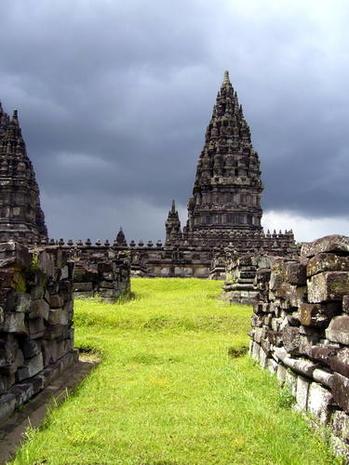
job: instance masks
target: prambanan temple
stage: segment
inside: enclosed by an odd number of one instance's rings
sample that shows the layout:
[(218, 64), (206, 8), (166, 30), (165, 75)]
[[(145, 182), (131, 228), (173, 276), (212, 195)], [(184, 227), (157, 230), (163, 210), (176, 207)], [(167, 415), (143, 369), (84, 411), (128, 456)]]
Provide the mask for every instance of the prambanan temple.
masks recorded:
[(0, 108), (0, 423), (75, 363), (78, 356), (74, 347), (73, 296), (98, 296), (105, 300), (114, 301), (130, 291), (130, 274), (143, 276), (225, 278), (224, 293), (226, 299), (233, 302), (254, 303), (252, 322), (250, 353), (263, 367), (275, 374), (294, 396), (298, 409), (310, 413), (318, 423), (332, 427), (334, 447), (348, 458), (349, 400), (349, 237), (327, 236), (299, 248), (295, 243), (292, 231), (265, 233), (261, 225), (262, 212), (261, 197), (263, 190), (259, 157), (252, 145), (250, 130), (226, 71), (206, 132), (204, 145), (198, 161), (193, 190), (188, 203), (188, 220), (182, 228), (174, 200), (167, 217), (165, 242), (128, 242), (122, 230), (117, 233), (114, 243), (105, 242), (49, 240), (33, 168), (27, 154), (16, 111), (11, 118)]
[(294, 254), (297, 250), (292, 231), (265, 233), (261, 225), (262, 212), (261, 199), (263, 189), (259, 157), (252, 144), (250, 130), (236, 93), (229, 79), (229, 73), (225, 72), (223, 81), (218, 93), (212, 116), (206, 131), (204, 146), (199, 157), (192, 195), (188, 202), (188, 220), (183, 228), (174, 201), (167, 217), (165, 242), (127, 242), (123, 231), (119, 231), (113, 243), (96, 241), (93, 245), (90, 240), (80, 241), (49, 240), (43, 212), (40, 206), (39, 190), (31, 162), (28, 158), (16, 111), (11, 119), (0, 106), (0, 149), (1, 165), (0, 170), (1, 188), (0, 242), (12, 239), (30, 246), (57, 247), (70, 250), (72, 257), (96, 265), (100, 258), (122, 253), (131, 260), (131, 268), (134, 274), (144, 276), (209, 277), (219, 277), (224, 266), (223, 259), (226, 248), (238, 256), (249, 254), (286, 256)]

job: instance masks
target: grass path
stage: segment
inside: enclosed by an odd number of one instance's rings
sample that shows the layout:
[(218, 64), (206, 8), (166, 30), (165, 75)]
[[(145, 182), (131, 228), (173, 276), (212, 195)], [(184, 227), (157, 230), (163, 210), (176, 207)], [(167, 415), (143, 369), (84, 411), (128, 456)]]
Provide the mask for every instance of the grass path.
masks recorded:
[(247, 345), (251, 309), (244, 306), (229, 306), (217, 300), (221, 283), (187, 279), (135, 279), (132, 284), (137, 299), (120, 305), (108, 305), (94, 301), (77, 301), (75, 318), (77, 346), (96, 350), (101, 354), (103, 362), (69, 399), (60, 407), (52, 411), (42, 429), (29, 431), (27, 441), (12, 464), (43, 465), (248, 465), (307, 465), (340, 464), (331, 455), (328, 449), (308, 427), (301, 417), (285, 406), (275, 379), (254, 365), (246, 355), (234, 359), (227, 353)]

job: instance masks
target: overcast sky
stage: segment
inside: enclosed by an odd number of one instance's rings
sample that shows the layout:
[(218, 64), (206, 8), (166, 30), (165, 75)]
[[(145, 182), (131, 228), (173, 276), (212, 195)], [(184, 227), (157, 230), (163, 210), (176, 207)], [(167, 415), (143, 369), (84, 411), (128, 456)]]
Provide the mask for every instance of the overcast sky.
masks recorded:
[(264, 223), (267, 228), (293, 228), (299, 241), (312, 239), (328, 233), (349, 233), (349, 46), (349, 2), (345, 0), (218, 0), (214, 1), (174, 0), (0, 0), (0, 99), (8, 112), (18, 108), (29, 155), (33, 162), (41, 191), (42, 203), (51, 237), (105, 239), (114, 237), (121, 224), (129, 239), (157, 240), (164, 237), (164, 222), (173, 197), (177, 200), (183, 222), (186, 218), (186, 203), (192, 188), (197, 158), (203, 144), (205, 131), (224, 70), (228, 69), (251, 129), (254, 145), (260, 156), (264, 183)]

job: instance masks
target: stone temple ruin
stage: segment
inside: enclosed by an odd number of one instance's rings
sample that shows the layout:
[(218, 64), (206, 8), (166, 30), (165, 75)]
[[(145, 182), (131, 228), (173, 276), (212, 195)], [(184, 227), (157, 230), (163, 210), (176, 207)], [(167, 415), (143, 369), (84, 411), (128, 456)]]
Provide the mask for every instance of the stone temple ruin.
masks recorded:
[(237, 255), (244, 255), (248, 253), (275, 255), (281, 256), (298, 253), (292, 231), (265, 234), (261, 225), (262, 210), (261, 205), (262, 184), (259, 157), (252, 145), (250, 131), (237, 96), (230, 82), (228, 72), (225, 72), (224, 79), (217, 96), (211, 119), (206, 131), (204, 146), (199, 158), (192, 195), (188, 202), (188, 221), (182, 229), (174, 201), (166, 222), (166, 238), (165, 245), (158, 243), (154, 249), (152, 242), (146, 245), (130, 243), (131, 256), (133, 269), (140, 274), (153, 276), (206, 277), (219, 278), (224, 276), (225, 249), (228, 245)]
[(349, 407), (349, 238), (333, 236), (303, 246), (302, 250), (296, 245), (292, 231), (265, 233), (261, 225), (262, 212), (261, 197), (263, 190), (259, 157), (252, 145), (250, 130), (226, 71), (206, 132), (204, 146), (198, 161), (193, 191), (188, 203), (188, 219), (183, 229), (174, 200), (165, 223), (166, 242), (128, 242), (121, 229), (113, 242), (70, 241), (49, 239), (34, 171), (27, 154), (16, 111), (9, 117), (0, 106), (0, 421), (42, 389), (76, 359), (72, 324), (74, 295), (81, 297), (99, 296), (111, 303), (130, 292), (130, 276), (169, 277), (192, 277), (225, 279), (223, 296), (231, 302), (254, 303), (252, 322), (250, 355), (292, 389), (298, 408), (312, 413), (320, 422), (331, 426), (337, 447), (348, 455)]
[(298, 254), (292, 231), (264, 233), (261, 223), (262, 211), (261, 204), (262, 184), (259, 157), (252, 145), (250, 131), (237, 96), (229, 80), (229, 73), (225, 72), (224, 79), (217, 96), (211, 119), (206, 131), (204, 146), (199, 158), (192, 195), (188, 203), (188, 219), (186, 225), (182, 228), (174, 200), (167, 218), (165, 243), (148, 241), (145, 245), (141, 240), (137, 245), (133, 240), (128, 245), (123, 231), (119, 232), (113, 244), (108, 241), (92, 244), (90, 240), (76, 242), (48, 240), (44, 217), (40, 206), (39, 191), (31, 163), (27, 155), (16, 111), (11, 119), (0, 107), (0, 122), (1, 188), (0, 242), (12, 239), (32, 246), (36, 244), (42, 247), (58, 245), (67, 250), (85, 273), (79, 273), (76, 289), (79, 294), (85, 293), (89, 296), (97, 292), (109, 295), (111, 299), (128, 288), (123, 284), (113, 286), (114, 278), (108, 283), (98, 271), (97, 261), (113, 259), (125, 263), (130, 260), (132, 273), (141, 276), (223, 278), (225, 271), (225, 249), (229, 246), (230, 252), (238, 256), (249, 254), (263, 254), (280, 256)]
[(44, 215), (40, 205), (39, 190), (36, 180), (32, 164), (27, 155), (25, 146), (18, 120), (17, 112), (15, 110), (11, 119), (3, 110), (0, 103), (0, 210), (0, 238), (1, 242), (9, 240), (16, 240), (23, 243), (30, 242), (40, 242), (47, 239), (47, 230)]

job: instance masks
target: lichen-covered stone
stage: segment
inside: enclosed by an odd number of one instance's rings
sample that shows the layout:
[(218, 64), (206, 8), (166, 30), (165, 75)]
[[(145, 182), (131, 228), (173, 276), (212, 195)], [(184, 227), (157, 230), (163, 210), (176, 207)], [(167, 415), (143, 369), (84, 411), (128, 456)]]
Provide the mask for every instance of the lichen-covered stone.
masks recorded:
[(336, 356), (337, 353), (339, 349), (337, 346), (325, 345), (327, 346), (311, 346), (307, 351), (307, 355), (313, 360), (321, 364), (322, 365), (329, 367), (330, 365), (330, 361), (332, 357)]
[(344, 254), (349, 255), (349, 237), (345, 236), (337, 235), (329, 235), (321, 238), (312, 242), (303, 244), (301, 250), (301, 256), (309, 258), (321, 253), (325, 253), (329, 252), (333, 253), (337, 253), (340, 255)]
[(2, 331), (9, 333), (24, 334), (28, 333), (27, 332), (27, 328), (25, 324), (25, 316), (22, 312), (20, 313), (14, 312), (12, 313), (8, 312), (10, 313), (6, 313), (2, 327)]
[(344, 295), (348, 294), (349, 286), (349, 272), (324, 272), (316, 275), (311, 278), (308, 283), (308, 298), (310, 303), (317, 303), (329, 301), (341, 301)]
[(345, 348), (338, 350), (335, 355), (332, 355), (329, 359), (329, 365), (331, 369), (335, 372), (339, 373), (348, 378), (349, 378), (349, 348)]
[(310, 383), (308, 379), (301, 376), (297, 376), (296, 389), (296, 400), (297, 408), (304, 411), (307, 410), (308, 396), (309, 389), (310, 385)]
[(23, 365), (23, 366), (18, 369), (16, 374), (17, 380), (18, 381), (20, 382), (26, 379), (30, 378), (34, 376), (38, 373), (43, 370), (44, 366), (43, 363), (43, 359), (42, 352), (39, 352), (38, 354), (31, 358), (26, 360)]
[(283, 344), (287, 352), (291, 354), (291, 355), (295, 355), (300, 353), (301, 336), (299, 330), (299, 328), (291, 326), (286, 326), (282, 331), (282, 338)]
[(349, 415), (342, 411), (341, 411), (336, 410), (333, 414), (331, 418), (331, 425), (334, 431), (338, 437), (340, 437), (346, 441), (349, 442)]
[(316, 255), (309, 260), (306, 267), (307, 276), (310, 277), (319, 273), (329, 271), (349, 271), (349, 256), (340, 256), (333, 253), (321, 253)]
[(342, 408), (345, 412), (349, 413), (349, 378), (346, 377), (338, 373), (334, 373), (334, 379), (332, 391), (333, 396), (334, 400), (338, 406)]
[(43, 318), (41, 319), (47, 320), (49, 315), (50, 307), (48, 303), (43, 299), (38, 299), (40, 300), (34, 300), (32, 303), (29, 314), (29, 318), (33, 319), (38, 318)]
[[(254, 307), (251, 335), (255, 335), (258, 341), (260, 363), (272, 372), (276, 371), (279, 381), (289, 386), (296, 399), (296, 408), (303, 411), (307, 410), (319, 423), (331, 425), (336, 448), (349, 457), (349, 440), (347, 430), (349, 414), (349, 294), (346, 266), (348, 255), (336, 242), (340, 252), (320, 251), (317, 243), (311, 254), (312, 258), (299, 258), (301, 265), (307, 268), (309, 277), (305, 286), (301, 280), (290, 279), (286, 272), (291, 265), (296, 271), (295, 260), (291, 261), (286, 258), (274, 259), (271, 263), (270, 281), (258, 281), (259, 271), (256, 271), (256, 282), (259, 293), (259, 298)], [(321, 247), (333, 249), (333, 241), (320, 241)], [(278, 365), (271, 370), (268, 360), (271, 360)], [(342, 245), (348, 241), (340, 239)], [(268, 276), (268, 272), (263, 272), (263, 276)], [(309, 245), (308, 252), (313, 247)]]
[(15, 409), (16, 405), (16, 398), (14, 394), (12, 393), (7, 393), (0, 396), (0, 421), (2, 421), (7, 418), (12, 414)]
[(301, 287), (306, 285), (307, 280), (306, 271), (306, 266), (304, 263), (295, 261), (293, 262), (287, 262), (285, 266), (285, 281), (293, 285), (296, 285)]
[(329, 340), (333, 342), (337, 342), (345, 345), (349, 345), (349, 315), (341, 315), (333, 318), (329, 326), (326, 330), (326, 336)]
[(280, 384), (284, 384), (286, 376), (287, 371), (286, 367), (279, 363), (277, 369), (276, 373), (277, 377), (278, 380)]
[(326, 327), (329, 323), (331, 319), (339, 310), (340, 306), (336, 303), (314, 304), (305, 303), (301, 303), (299, 309), (299, 320), (302, 325), (305, 326), (321, 327), (322, 328)]
[[(52, 248), (43, 252), (38, 249), (31, 253), (22, 246), (11, 243), (9, 247), (0, 243), (0, 308), (2, 308), (0, 326), (0, 419), (12, 413), (15, 407), (22, 405), (47, 385), (52, 376), (61, 373), (62, 369), (75, 361), (73, 342), (74, 333), (72, 328), (73, 316), (71, 273), (61, 272), (61, 267), (67, 267), (66, 263), (69, 258), (67, 251)], [(62, 308), (55, 308), (58, 303), (62, 304)], [(41, 260), (41, 252), (45, 256)], [(44, 269), (51, 274), (46, 275)]]
[(308, 397), (308, 401), (307, 405), (308, 407), (308, 411), (317, 418), (319, 419), (322, 424), (326, 424), (329, 422), (331, 410), (330, 409), (332, 401), (332, 394), (318, 383), (312, 382), (309, 388)]
[(349, 312), (349, 295), (344, 295), (343, 297), (342, 304), (342, 308), (343, 312), (348, 314)]
[(285, 384), (290, 391), (291, 393), (294, 397), (296, 396), (297, 382), (297, 377), (291, 370), (287, 370), (286, 372), (285, 379)]

